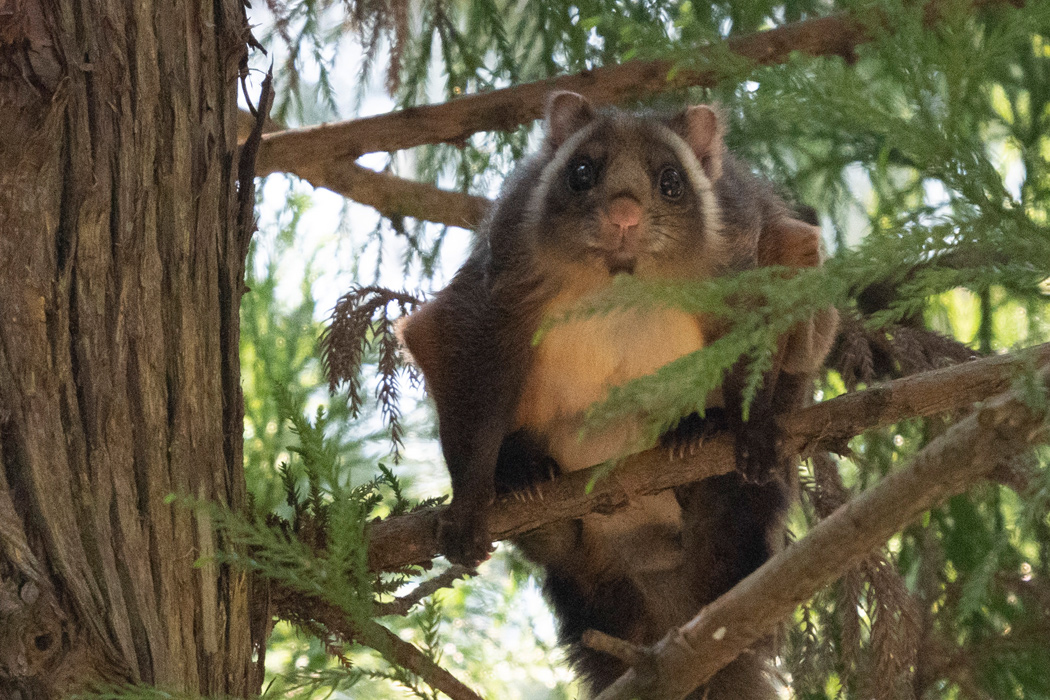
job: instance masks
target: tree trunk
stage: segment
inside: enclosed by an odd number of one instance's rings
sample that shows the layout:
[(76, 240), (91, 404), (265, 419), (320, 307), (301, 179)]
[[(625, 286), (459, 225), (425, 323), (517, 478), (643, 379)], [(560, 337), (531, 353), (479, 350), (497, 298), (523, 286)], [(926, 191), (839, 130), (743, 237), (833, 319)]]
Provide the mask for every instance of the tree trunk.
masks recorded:
[(249, 619), (249, 585), (244, 573), (210, 563), (193, 566), (221, 546), (206, 517), (164, 499), (175, 492), (242, 508), (244, 501), (238, 316), (247, 233), (238, 223), (236, 100), (238, 70), (246, 55), (247, 25), (240, 0), (87, 3), (70, 0), (0, 0), (0, 657), (0, 698), (55, 698), (104, 683), (142, 682), (174, 690), (242, 696), (258, 690)]

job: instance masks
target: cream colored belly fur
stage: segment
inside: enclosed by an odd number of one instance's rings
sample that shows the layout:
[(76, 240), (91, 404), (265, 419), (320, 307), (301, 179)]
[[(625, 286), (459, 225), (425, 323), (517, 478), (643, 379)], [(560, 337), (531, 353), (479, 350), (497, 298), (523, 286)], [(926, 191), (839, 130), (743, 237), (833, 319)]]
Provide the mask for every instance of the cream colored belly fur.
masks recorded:
[[(594, 403), (604, 398), (609, 388), (653, 372), (663, 365), (703, 347), (704, 339), (697, 318), (679, 311), (677, 310), (627, 311), (554, 326), (538, 347), (517, 414), (518, 427), (527, 427), (545, 437), (551, 454), (565, 471), (576, 471), (625, 454), (638, 447), (637, 419), (625, 419), (611, 428), (579, 438), (585, 410)], [(607, 556), (630, 560), (634, 571), (658, 571), (677, 566), (681, 557), (676, 538), (681, 526), (681, 512), (672, 492), (666, 491), (656, 495), (638, 498), (612, 515), (590, 515), (584, 518), (584, 534), (588, 548)]]

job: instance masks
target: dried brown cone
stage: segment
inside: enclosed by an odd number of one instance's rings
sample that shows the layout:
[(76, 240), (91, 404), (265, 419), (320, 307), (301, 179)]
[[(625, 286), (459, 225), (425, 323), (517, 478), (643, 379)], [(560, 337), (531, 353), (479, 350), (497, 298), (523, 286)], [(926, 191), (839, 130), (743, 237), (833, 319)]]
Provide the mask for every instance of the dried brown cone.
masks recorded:
[(333, 311), (330, 323), (320, 338), (321, 357), (331, 392), (335, 394), (341, 385), (345, 385), (351, 416), (357, 417), (363, 405), (361, 368), (367, 351), (374, 348), (378, 356), (377, 365), (379, 376), (377, 399), (386, 423), (390, 429), (396, 459), (402, 444), (403, 429), (400, 420), (401, 414), (399, 406), (400, 390), (398, 375), (404, 368), (400, 355), (399, 345), (393, 327), (393, 320), (405, 315), (423, 302), (417, 296), (376, 286), (354, 287), (340, 298)]
[(914, 697), (913, 679), (921, 634), (920, 616), (917, 604), (894, 565), (881, 555), (872, 555), (861, 566), (868, 585), (867, 613), (870, 621), (870, 660), (860, 680), (861, 695), (879, 700), (901, 700)]
[(964, 344), (938, 333), (917, 326), (900, 324), (877, 328), (869, 327), (864, 316), (855, 313), (841, 313), (839, 333), (826, 365), (839, 372), (848, 390), (855, 390), (859, 384), (870, 384), (876, 381), (902, 377), (976, 359), (979, 354)]
[[(917, 604), (896, 568), (885, 554), (879, 553), (869, 557), (843, 577), (838, 588), (841, 635), (840, 657), (843, 683), (857, 686), (861, 691), (860, 696), (886, 700), (914, 697), (913, 678), (921, 635), (921, 618)], [(808, 496), (818, 517), (825, 518), (848, 501), (850, 493), (842, 482), (835, 461), (825, 453), (813, 457), (813, 479), (806, 483)], [(863, 630), (862, 609), (870, 622), (867, 649), (862, 648)]]

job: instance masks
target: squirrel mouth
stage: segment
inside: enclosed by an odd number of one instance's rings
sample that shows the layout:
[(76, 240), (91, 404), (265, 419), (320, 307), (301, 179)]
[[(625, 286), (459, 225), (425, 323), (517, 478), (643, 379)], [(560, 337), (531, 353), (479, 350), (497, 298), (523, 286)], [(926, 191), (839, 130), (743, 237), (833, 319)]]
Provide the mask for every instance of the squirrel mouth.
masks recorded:
[(636, 263), (636, 259), (632, 257), (624, 257), (613, 255), (607, 257), (606, 262), (610, 276), (614, 276), (618, 274), (624, 273), (633, 275)]

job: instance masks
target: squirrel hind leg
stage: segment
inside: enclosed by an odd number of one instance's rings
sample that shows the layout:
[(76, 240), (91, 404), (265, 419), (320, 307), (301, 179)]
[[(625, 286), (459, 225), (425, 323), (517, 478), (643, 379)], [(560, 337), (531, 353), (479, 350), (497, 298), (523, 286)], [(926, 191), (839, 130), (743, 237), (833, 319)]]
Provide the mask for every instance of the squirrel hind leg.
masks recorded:
[(788, 502), (787, 488), (779, 480), (760, 485), (746, 482), (739, 473), (727, 473), (677, 488), (675, 493), (683, 513), (683, 547), (688, 574), (698, 605), (703, 606), (715, 600), (764, 563), (783, 546), (783, 522)]
[[(783, 524), (788, 502), (787, 488), (779, 480), (758, 484), (746, 482), (739, 473), (729, 473), (700, 481), (675, 490), (683, 512), (683, 545), (693, 593), (700, 606), (707, 605), (725, 593), (764, 563), (784, 545)], [(773, 700), (779, 697), (777, 674), (772, 661), (774, 646), (770, 638), (758, 642), (715, 675), (706, 685), (687, 696), (687, 700)]]
[(560, 643), (567, 645), (570, 664), (586, 684), (592, 695), (597, 695), (627, 670), (626, 664), (611, 656), (584, 646), (580, 640), (585, 631), (593, 629), (633, 643), (641, 643), (647, 615), (645, 597), (640, 587), (629, 576), (614, 576), (593, 581), (582, 582), (571, 570), (548, 570), (544, 591), (558, 618)]

